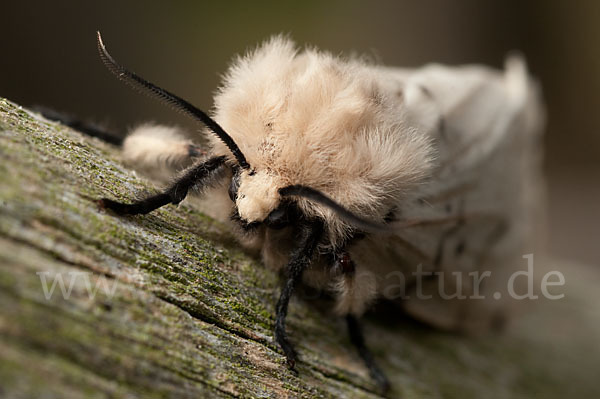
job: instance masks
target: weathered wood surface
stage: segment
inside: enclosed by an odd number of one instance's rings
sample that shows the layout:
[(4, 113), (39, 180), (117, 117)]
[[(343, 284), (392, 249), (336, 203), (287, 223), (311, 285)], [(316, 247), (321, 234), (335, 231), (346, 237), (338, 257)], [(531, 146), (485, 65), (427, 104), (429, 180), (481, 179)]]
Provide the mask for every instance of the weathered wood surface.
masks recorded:
[[(224, 227), (186, 205), (167, 207), (148, 216), (117, 218), (99, 209), (92, 199), (104, 196), (126, 199), (152, 189), (150, 184), (119, 164), (117, 149), (34, 115), (0, 98), (0, 398), (51, 398), (306, 397), (378, 398), (378, 393), (350, 345), (342, 322), (333, 318), (324, 305), (297, 299), (292, 301), (288, 326), (301, 357), (297, 375), (289, 371), (272, 336), (274, 306), (279, 279), (257, 261), (242, 253)], [(571, 267), (567, 272), (567, 298), (533, 307), (504, 334), (475, 338), (440, 333), (394, 317), (368, 317), (365, 327), (370, 345), (394, 384), (389, 397), (420, 398), (600, 398), (597, 377), (600, 367), (599, 277), (588, 269)], [(67, 290), (72, 277), (73, 289), (68, 299), (63, 298), (59, 285), (47, 300), (41, 277), (50, 289), (56, 275), (62, 276)], [(105, 283), (92, 299), (88, 293), (99, 283)], [(114, 295), (103, 289), (114, 287)]]

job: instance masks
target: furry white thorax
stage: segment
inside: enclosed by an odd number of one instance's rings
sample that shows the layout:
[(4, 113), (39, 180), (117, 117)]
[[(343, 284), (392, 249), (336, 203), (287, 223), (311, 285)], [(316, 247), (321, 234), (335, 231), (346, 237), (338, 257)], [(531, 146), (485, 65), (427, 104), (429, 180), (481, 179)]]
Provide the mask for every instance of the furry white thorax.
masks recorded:
[[(240, 216), (248, 221), (262, 220), (278, 203), (277, 188), (292, 184), (301, 184), (320, 190), (344, 206), (368, 218), (381, 220), (408, 190), (427, 176), (434, 160), (429, 138), (406, 125), (401, 111), (402, 97), (377, 81), (378, 74), (363, 61), (354, 59), (344, 60), (323, 52), (309, 49), (299, 54), (292, 42), (277, 36), (245, 57), (238, 58), (225, 76), (224, 83), (215, 98), (215, 118), (232, 137), (256, 172), (254, 176), (242, 175), (238, 205)], [(332, 241), (342, 238), (348, 228), (327, 209), (306, 201), (300, 201), (301, 208), (307, 215), (325, 218)], [(222, 142), (209, 135), (215, 153), (231, 155)]]
[[(356, 267), (354, 274), (331, 276), (327, 267), (311, 267), (303, 274), (304, 281), (316, 287), (331, 289), (336, 295), (338, 313), (362, 314), (371, 302), (393, 287), (396, 281), (382, 278), (403, 271), (408, 277), (417, 264), (433, 267), (433, 260), (441, 254), (439, 264), (444, 270), (468, 271), (487, 267), (496, 275), (517, 265), (534, 227), (540, 196), (539, 157), (538, 142), (544, 118), (537, 87), (528, 76), (522, 59), (510, 59), (505, 73), (479, 66), (448, 67), (435, 64), (412, 70), (376, 66), (359, 59), (345, 59), (311, 49), (299, 53), (291, 41), (277, 36), (250, 53), (233, 61), (216, 96), (214, 117), (237, 144), (252, 168), (241, 172), (235, 205), (227, 198), (228, 181), (205, 192), (202, 210), (226, 222), (235, 209), (245, 222), (263, 221), (280, 203), (279, 188), (299, 184), (315, 188), (365, 219), (381, 222), (390, 211), (407, 221), (437, 221), (387, 236), (370, 235), (347, 248)], [(145, 169), (162, 165), (178, 169), (187, 162), (189, 141), (179, 132), (168, 128), (145, 126), (133, 132), (125, 142), (125, 159)], [(487, 323), (499, 301), (478, 305), (471, 311), (472, 302), (403, 300), (402, 304), (412, 314), (441, 328), (460, 328)], [(240, 235), (240, 240), (246, 247), (260, 252), (265, 264), (276, 269), (285, 266), (294, 244), (287, 231), (260, 227), (254, 235)], [(306, 217), (319, 217), (325, 222), (329, 247), (339, 249), (351, 229), (329, 209), (303, 198), (295, 199)], [(236, 163), (228, 148), (210, 132), (206, 132), (213, 155), (225, 155), (233, 167)], [(510, 227), (490, 244), (490, 238), (501, 224)], [(457, 250), (462, 239), (468, 249)], [(439, 251), (441, 244), (455, 250)], [(493, 216), (494, 224), (480, 216)]]

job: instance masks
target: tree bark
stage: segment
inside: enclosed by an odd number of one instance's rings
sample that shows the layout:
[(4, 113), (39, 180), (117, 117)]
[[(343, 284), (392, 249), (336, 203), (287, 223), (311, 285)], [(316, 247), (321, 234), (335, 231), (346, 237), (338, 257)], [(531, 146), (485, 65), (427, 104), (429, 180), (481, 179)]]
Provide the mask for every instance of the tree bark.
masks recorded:
[[(126, 200), (153, 190), (152, 185), (119, 163), (118, 149), (31, 113), (6, 100), (0, 98), (0, 397), (91, 398), (306, 397), (376, 398), (380, 396), (348, 339), (343, 320), (332, 317), (325, 300), (293, 299), (287, 329), (299, 352), (298, 375), (288, 370), (281, 352), (273, 340), (274, 310), (280, 283), (276, 275), (239, 249), (232, 235), (219, 223), (203, 215), (188, 204), (169, 206), (145, 216), (117, 217), (99, 209), (93, 199), (104, 197)], [(369, 316), (365, 322), (366, 340), (393, 384), (389, 397), (418, 398), (531, 398), (600, 397), (596, 381), (600, 363), (598, 274), (591, 269), (573, 266), (565, 269), (567, 296), (562, 300), (536, 303), (503, 334), (478, 337), (454, 335), (429, 329), (402, 318)]]

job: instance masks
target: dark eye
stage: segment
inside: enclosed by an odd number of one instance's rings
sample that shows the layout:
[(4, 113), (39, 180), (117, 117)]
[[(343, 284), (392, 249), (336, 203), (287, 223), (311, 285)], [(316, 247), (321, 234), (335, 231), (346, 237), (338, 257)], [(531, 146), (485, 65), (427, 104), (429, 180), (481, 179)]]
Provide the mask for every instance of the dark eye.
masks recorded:
[(289, 220), (287, 211), (287, 207), (281, 205), (273, 210), (267, 217), (264, 222), (269, 228), (276, 229), (280, 229), (285, 227), (289, 224)]
[(230, 185), (228, 189), (228, 193), (231, 200), (234, 202), (236, 201), (238, 191), (240, 183), (240, 177), (239, 168), (234, 168), (233, 170), (233, 174)]
[(299, 217), (299, 211), (294, 203), (288, 202), (283, 202), (268, 215), (264, 221), (264, 224), (268, 227), (274, 229), (281, 229), (296, 222)]

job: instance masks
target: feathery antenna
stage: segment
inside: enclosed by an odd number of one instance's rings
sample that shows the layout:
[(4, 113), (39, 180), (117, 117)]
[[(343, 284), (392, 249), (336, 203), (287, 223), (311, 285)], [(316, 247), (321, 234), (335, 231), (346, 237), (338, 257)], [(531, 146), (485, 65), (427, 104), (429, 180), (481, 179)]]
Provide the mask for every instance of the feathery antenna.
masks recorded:
[(397, 230), (392, 225), (388, 224), (378, 223), (367, 220), (357, 215), (336, 202), (325, 194), (311, 187), (300, 185), (291, 185), (280, 189), (279, 190), (279, 194), (283, 197), (296, 196), (306, 198), (330, 209), (340, 217), (344, 221), (353, 226), (368, 232), (372, 232), (389, 233)]
[(97, 30), (97, 40), (98, 48), (101, 59), (106, 67), (118, 78), (137, 90), (143, 93), (155, 98), (203, 123), (206, 126), (223, 141), (236, 159), (240, 167), (244, 169), (251, 169), (244, 155), (231, 137), (224, 130), (220, 125), (205, 113), (188, 102), (148, 81), (118, 64), (108, 52), (102, 40), (101, 34)]

